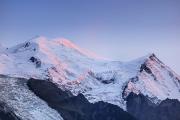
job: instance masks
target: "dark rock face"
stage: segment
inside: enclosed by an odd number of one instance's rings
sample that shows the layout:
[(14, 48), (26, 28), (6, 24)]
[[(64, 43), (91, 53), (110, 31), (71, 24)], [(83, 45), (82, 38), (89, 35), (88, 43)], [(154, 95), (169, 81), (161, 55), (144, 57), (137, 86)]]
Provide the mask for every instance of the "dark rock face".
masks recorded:
[(180, 102), (177, 100), (167, 99), (163, 101), (158, 105), (154, 103), (153, 103), (146, 97), (142, 95), (141, 94), (137, 95), (133, 93), (129, 93), (131, 94), (127, 97), (127, 111), (135, 117), (140, 120), (180, 120)]
[(108, 80), (102, 80), (101, 82), (105, 84), (109, 84), (114, 82), (116, 80), (112, 78)]
[(146, 66), (146, 63), (142, 64), (140, 68), (140, 72), (142, 72), (144, 69), (148, 74), (152, 74), (152, 73), (151, 69)]
[(27, 84), (30, 90), (32, 90), (35, 94), (48, 103), (49, 106), (56, 110), (60, 113), (64, 120), (137, 120), (128, 113), (124, 111), (120, 108), (118, 106), (103, 102), (98, 102), (94, 104), (88, 102), (88, 100), (81, 94), (80, 94), (77, 96), (73, 96), (70, 92), (64, 91), (63, 91), (60, 89), (54, 84), (48, 81), (46, 81), (30, 79)]
[(116, 79), (115, 80), (115, 76), (111, 76), (113, 77), (106, 79), (108, 78), (104, 78), (101, 76), (99, 76), (94, 73), (91, 71), (88, 72), (90, 76), (91, 76), (99, 81), (104, 84), (108, 84), (115, 83)]
[(149, 74), (155, 79), (153, 80), (157, 80), (156, 76), (152, 73), (151, 69), (148, 67), (146, 61), (145, 63), (141, 65), (140, 70), (140, 72), (143, 72), (144, 71)]
[(104, 79), (101, 77), (92, 76), (94, 77), (99, 81), (102, 83), (107, 84), (114, 83), (115, 82), (115, 78), (108, 79)]
[(31, 57), (29, 60), (34, 63), (35, 63), (35, 64), (37, 68), (40, 67), (41, 67), (41, 61), (38, 59), (34, 57)]
[(21, 120), (10, 110), (11, 109), (7, 107), (5, 103), (4, 105), (4, 103), (0, 102), (0, 120)]
[(28, 42), (23, 46), (26, 47), (24, 48), (29, 47), (30, 43), (31, 42)]
[(137, 76), (130, 78), (128, 82), (124, 83), (124, 85), (122, 87), (123, 91), (122, 94), (122, 98), (125, 99), (126, 99), (126, 98), (129, 94), (130, 93), (126, 91), (130, 82), (133, 83), (135, 83), (139, 81), (139, 77)]

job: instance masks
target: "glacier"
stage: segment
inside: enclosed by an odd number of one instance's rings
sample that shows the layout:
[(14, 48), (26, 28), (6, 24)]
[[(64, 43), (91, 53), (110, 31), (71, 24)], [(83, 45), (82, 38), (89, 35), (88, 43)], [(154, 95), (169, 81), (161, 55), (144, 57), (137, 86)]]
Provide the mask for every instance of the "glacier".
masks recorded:
[(126, 97), (132, 92), (136, 94), (142, 94), (148, 97), (148, 99), (157, 104), (158, 104), (163, 100), (167, 98), (180, 100), (180, 77), (172, 70), (157, 58), (155, 54), (149, 54), (145, 56), (129, 61), (125, 62), (117, 61), (113, 61), (105, 59), (87, 50), (80, 48), (69, 40), (60, 38), (50, 40), (45, 37), (39, 37), (34, 39), (26, 41), (22, 43), (9, 48), (0, 47), (0, 74), (6, 75), (12, 77), (17, 77), (29, 79), (30, 78), (49, 80), (58, 85), (58, 87), (64, 90), (69, 90), (75, 95), (82, 93), (90, 102), (94, 103), (100, 101), (102, 101), (117, 105), (125, 110), (126, 110)]

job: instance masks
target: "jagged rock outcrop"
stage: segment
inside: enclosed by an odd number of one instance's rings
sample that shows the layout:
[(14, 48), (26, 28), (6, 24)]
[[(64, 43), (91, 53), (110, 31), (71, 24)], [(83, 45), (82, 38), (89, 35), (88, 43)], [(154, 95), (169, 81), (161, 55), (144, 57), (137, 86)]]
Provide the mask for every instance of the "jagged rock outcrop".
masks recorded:
[(160, 104), (156, 104), (149, 100), (148, 97), (141, 94), (137, 95), (131, 92), (127, 98), (127, 111), (135, 117), (140, 120), (180, 120), (180, 102), (177, 100), (173, 99), (169, 99), (163, 100)]
[(6, 103), (0, 102), (0, 120), (20, 120), (20, 118), (5, 104)]

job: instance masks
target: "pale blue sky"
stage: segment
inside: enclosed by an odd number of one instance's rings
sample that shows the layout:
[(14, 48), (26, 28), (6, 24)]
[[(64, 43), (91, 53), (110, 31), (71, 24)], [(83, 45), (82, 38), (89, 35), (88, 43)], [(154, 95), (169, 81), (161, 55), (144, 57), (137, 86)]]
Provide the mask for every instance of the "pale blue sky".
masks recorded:
[(102, 56), (113, 59), (124, 61), (133, 59), (147, 54), (153, 52), (163, 61), (172, 68), (180, 75), (180, 6), (180, 0), (0, 0), (0, 41), (3, 45), (10, 46), (24, 41), (36, 35), (41, 35), (50, 38), (63, 37), (69, 39), (82, 47), (90, 50)]

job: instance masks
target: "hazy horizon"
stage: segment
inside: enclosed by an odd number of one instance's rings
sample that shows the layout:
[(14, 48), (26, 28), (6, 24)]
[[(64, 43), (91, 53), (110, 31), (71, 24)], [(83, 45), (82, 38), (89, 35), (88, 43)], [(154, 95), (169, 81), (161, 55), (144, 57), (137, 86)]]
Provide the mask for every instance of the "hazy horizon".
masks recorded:
[(6, 46), (11, 46), (27, 40), (36, 35), (44, 36), (50, 39), (55, 38), (62, 37), (72, 41), (79, 46), (87, 49), (104, 57), (116, 60), (127, 61), (143, 56), (149, 53), (154, 53), (166, 64), (171, 67), (174, 71), (180, 75), (180, 58), (177, 53), (180, 51), (180, 0), (151, 0), (153, 1), (140, 0), (134, 1), (130, 0), (124, 1), (126, 0), (100, 0), (98, 1), (94, 0), (88, 1), (78, 0), (74, 1), (70, 0), (65, 1), (63, 0), (33, 0), (29, 1), (19, 0), (0, 0), (0, 7), (0, 43)]

